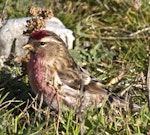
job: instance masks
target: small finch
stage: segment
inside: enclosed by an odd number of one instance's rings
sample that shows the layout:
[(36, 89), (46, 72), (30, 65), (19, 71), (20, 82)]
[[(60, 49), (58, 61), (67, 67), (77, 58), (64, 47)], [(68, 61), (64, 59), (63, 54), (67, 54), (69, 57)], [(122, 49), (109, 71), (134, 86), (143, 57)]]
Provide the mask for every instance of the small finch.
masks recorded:
[[(100, 107), (105, 100), (109, 105), (113, 105), (123, 108), (130, 104), (111, 92), (102, 84), (87, 71), (77, 65), (69, 53), (67, 48), (65, 44), (61, 38), (54, 33), (50, 31), (44, 30), (39, 30), (31, 34), (28, 43), (22, 48), (29, 50), (29, 54), (30, 56), (29, 60), (27, 64), (27, 70), (30, 84), (34, 92), (42, 97), (45, 102), (52, 108), (55, 110), (62, 109), (78, 108), (82, 97), (82, 104), (83, 108), (87, 108), (92, 106), (96, 107)], [(134, 108), (138, 107), (137, 105), (133, 105)]]

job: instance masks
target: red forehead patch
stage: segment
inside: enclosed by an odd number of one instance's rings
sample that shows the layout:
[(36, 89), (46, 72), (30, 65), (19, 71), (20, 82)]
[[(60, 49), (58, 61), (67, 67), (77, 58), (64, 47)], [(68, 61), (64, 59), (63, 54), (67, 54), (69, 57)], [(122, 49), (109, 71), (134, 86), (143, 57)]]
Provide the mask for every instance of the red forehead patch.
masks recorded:
[(30, 37), (34, 39), (39, 40), (44, 37), (48, 35), (48, 31), (46, 30), (38, 30), (40, 31), (36, 31), (31, 34)]

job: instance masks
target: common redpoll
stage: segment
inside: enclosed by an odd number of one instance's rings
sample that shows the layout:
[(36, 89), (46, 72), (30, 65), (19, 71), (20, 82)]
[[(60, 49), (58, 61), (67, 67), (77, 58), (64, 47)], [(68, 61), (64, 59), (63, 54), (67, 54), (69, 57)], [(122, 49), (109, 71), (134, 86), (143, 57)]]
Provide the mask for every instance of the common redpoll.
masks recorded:
[[(82, 68), (77, 65), (69, 53), (67, 48), (65, 44), (61, 38), (54, 33), (50, 31), (42, 30), (38, 30), (40, 31), (33, 32), (30, 36), (28, 43), (22, 48), (29, 50), (29, 54), (30, 56), (29, 60), (27, 64), (27, 70), (30, 84), (34, 92), (42, 97), (47, 104), (52, 108), (56, 110), (60, 109), (64, 110), (66, 107), (67, 109), (74, 108), (78, 108), (82, 97), (82, 104), (83, 108), (87, 108), (92, 106), (99, 107), (103, 104), (101, 103), (106, 100), (110, 105), (114, 105), (123, 108), (130, 104), (123, 100), (113, 93), (106, 89), (106, 87), (102, 84), (88, 72)], [(134, 107), (138, 107), (135, 104)]]

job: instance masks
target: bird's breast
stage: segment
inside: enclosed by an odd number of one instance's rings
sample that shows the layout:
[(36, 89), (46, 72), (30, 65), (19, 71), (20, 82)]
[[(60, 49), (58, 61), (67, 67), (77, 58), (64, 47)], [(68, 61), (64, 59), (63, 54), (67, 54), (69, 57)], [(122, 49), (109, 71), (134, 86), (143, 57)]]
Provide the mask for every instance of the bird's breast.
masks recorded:
[(48, 82), (46, 80), (47, 78), (51, 78), (51, 74), (47, 72), (47, 68), (45, 64), (44, 66), (42, 63), (42, 58), (38, 58), (33, 55), (33, 57), (31, 54), (30, 59), (28, 63), (28, 71), (29, 81), (32, 88), (35, 92), (43, 92), (41, 91), (45, 92), (48, 91), (49, 87), (48, 86)]

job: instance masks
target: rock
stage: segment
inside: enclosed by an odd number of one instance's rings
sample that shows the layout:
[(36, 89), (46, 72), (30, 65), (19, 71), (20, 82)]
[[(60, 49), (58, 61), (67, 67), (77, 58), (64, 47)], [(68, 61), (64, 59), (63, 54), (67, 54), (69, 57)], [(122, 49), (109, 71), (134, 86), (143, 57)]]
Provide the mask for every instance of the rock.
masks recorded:
[[(17, 56), (22, 56), (25, 54), (25, 50), (22, 49), (22, 45), (26, 44), (28, 40), (29, 37), (23, 35), (23, 31), (26, 31), (26, 25), (27, 25), (26, 21), (30, 19), (30, 17), (28, 18), (10, 19), (5, 21), (0, 29), (0, 57), (3, 58), (7, 58), (11, 52), (15, 52)], [(63, 41), (67, 44), (69, 50), (73, 48), (73, 42), (75, 38), (74, 39), (73, 33), (71, 30), (67, 29), (59, 19), (55, 17), (50, 18), (52, 19), (47, 20), (46, 24), (46, 28), (44, 28), (44, 29), (55, 32), (55, 33), (61, 37)]]

